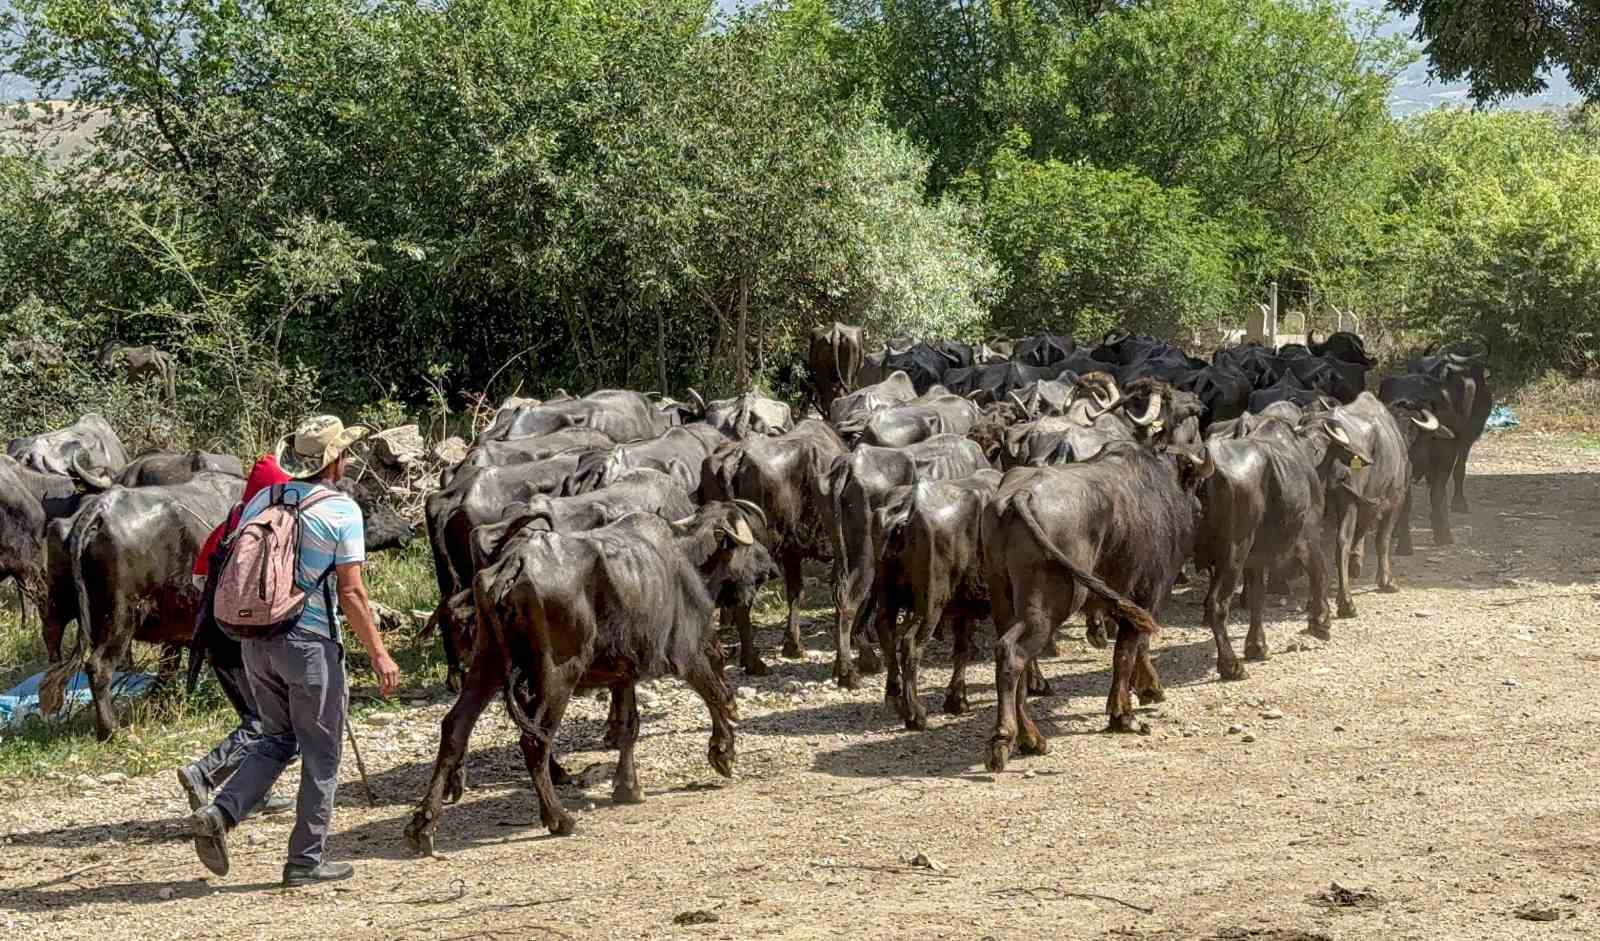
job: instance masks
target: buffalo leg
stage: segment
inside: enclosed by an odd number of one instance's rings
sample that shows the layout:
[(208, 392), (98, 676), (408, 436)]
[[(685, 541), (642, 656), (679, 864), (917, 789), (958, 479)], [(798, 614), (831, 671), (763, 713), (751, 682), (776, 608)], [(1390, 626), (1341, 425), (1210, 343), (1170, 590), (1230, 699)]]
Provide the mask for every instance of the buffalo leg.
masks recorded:
[(1399, 556), (1411, 556), (1414, 551), (1411, 529), (1412, 497), (1413, 487), (1408, 482), (1398, 522), (1398, 545), (1395, 551)]
[(1384, 513), (1379, 519), (1376, 534), (1377, 590), (1382, 593), (1397, 593), (1399, 588), (1394, 576), (1392, 558), (1393, 551), (1392, 538), (1400, 514), (1392, 510)]
[(1109, 719), (1108, 732), (1137, 732), (1142, 731), (1134, 715), (1130, 691), (1132, 677), (1138, 656), (1139, 631), (1130, 623), (1119, 618), (1114, 620), (1118, 627), (1113, 657), (1113, 676), (1107, 703)]
[[(903, 679), (899, 653), (900, 630), (898, 605), (889, 593), (885, 591), (877, 607), (875, 634), (882, 649), (883, 668), (886, 672), (884, 691), (885, 704), (894, 704), (898, 712), (903, 688)], [(863, 655), (869, 647), (863, 643)], [(916, 695), (914, 687), (910, 695)]]
[[(849, 603), (846, 596), (850, 591), (847, 581), (848, 574), (836, 559), (834, 570), (835, 585), (834, 598), (836, 609), (836, 650), (833, 672), (834, 681), (842, 689), (853, 690), (859, 688), (861, 681), (851, 644), (858, 612), (855, 606)], [(864, 603), (871, 604), (873, 599), (869, 596)]]
[(620, 682), (611, 686), (608, 704), (608, 713), (602, 740), (602, 748), (619, 749), (627, 719), (622, 689), (626, 686), (629, 690), (629, 697), (631, 701), (631, 683)]
[[(1231, 553), (1228, 557), (1221, 560), (1212, 567), (1211, 581), (1204, 605), (1205, 622), (1213, 634), (1217, 655), (1217, 666), (1220, 678), (1226, 681), (1244, 680), (1247, 674), (1234, 652), (1227, 631), (1227, 621), (1238, 578), (1239, 566)], [(1121, 646), (1119, 629), (1118, 651)], [(1231, 547), (1231, 552), (1238, 552)]]
[(972, 618), (962, 616), (952, 627), (952, 672), (943, 707), (946, 714), (957, 715), (970, 711), (965, 680), (965, 671), (974, 654)]
[(113, 602), (114, 608), (112, 619), (100, 636), (98, 644), (94, 640), (94, 632), (89, 632), (92, 646), (85, 662), (85, 671), (89, 681), (95, 712), (97, 738), (102, 741), (110, 740), (116, 728), (112, 690), (112, 683), (117, 667), (127, 655), (132, 641), (132, 627), (122, 628), (129, 620), (120, 602)]
[(433, 838), (443, 802), (454, 803), (460, 800), (464, 789), (463, 763), (472, 730), (487, 704), (505, 683), (504, 664), (497, 646), (491, 656), (474, 656), (472, 665), (458, 698), (441, 723), (441, 740), (432, 778), (421, 803), (405, 830), (406, 839), (414, 850), (431, 855), (433, 851)]
[(1458, 455), (1453, 468), (1454, 496), (1451, 505), (1451, 511), (1459, 513), (1469, 513), (1469, 507), (1464, 491), (1464, 482), (1466, 474), (1468, 459), (1473, 442), (1463, 437), (1459, 442)]
[(1163, 685), (1150, 652), (1150, 639), (1148, 635), (1141, 634), (1137, 658), (1135, 664), (1134, 691), (1142, 705), (1164, 702), (1166, 697)]
[(1086, 614), (1086, 629), (1085, 640), (1092, 646), (1099, 649), (1106, 649), (1109, 645), (1109, 641), (1106, 635), (1102, 615), (1097, 611), (1091, 611)]
[(1245, 568), (1244, 577), (1246, 605), (1249, 613), (1249, 626), (1244, 649), (1244, 660), (1259, 662), (1269, 660), (1270, 654), (1264, 628), (1264, 612), (1267, 589), (1267, 573), (1263, 566), (1250, 565)]
[(732, 613), (737, 624), (740, 643), (740, 666), (747, 675), (756, 676), (768, 675), (769, 669), (759, 656), (755, 642), (755, 632), (751, 616), (751, 606), (741, 605)]
[[(873, 626), (875, 618), (867, 616), (867, 608), (863, 607), (862, 615), (856, 618), (853, 627), (852, 645), (857, 652), (856, 668), (860, 673), (870, 675), (885, 671), (885, 665), (880, 650), (883, 643), (882, 636)], [(868, 604), (874, 606), (883, 604), (876, 592)]]
[(618, 803), (639, 803), (644, 799), (635, 764), (635, 749), (640, 726), (640, 720), (636, 699), (634, 682), (618, 683), (614, 689), (614, 700), (621, 703), (622, 723), (619, 739), (619, 757), (614, 779), (613, 800)]
[(732, 777), (736, 758), (736, 747), (732, 708), (726, 687), (719, 679), (708, 661), (698, 658), (689, 664), (683, 678), (705, 703), (712, 720), (712, 734), (707, 755), (709, 764), (723, 777)]
[[(524, 731), (519, 741), (526, 762), (533, 775), (534, 790), (540, 806), (541, 823), (554, 835), (565, 836), (574, 832), (574, 821), (564, 808), (555, 792), (549, 771), (549, 762), (552, 755), (558, 728), (572, 693), (572, 680), (551, 664), (541, 662), (536, 668), (543, 673), (536, 681), (529, 684), (531, 693), (525, 710), (537, 727), (533, 732)], [(510, 695), (519, 695), (515, 689)]]
[(1338, 618), (1353, 618), (1357, 614), (1350, 589), (1350, 549), (1356, 530), (1356, 512), (1354, 508), (1350, 508), (1341, 516), (1336, 546), (1337, 614)]
[[(926, 712), (921, 703), (918, 685), (918, 678), (923, 646), (933, 630), (928, 620), (942, 616), (938, 611), (918, 617), (916, 624), (908, 624), (897, 632), (897, 657), (900, 676), (898, 684), (897, 710), (908, 730), (925, 730), (927, 726)], [(894, 665), (890, 664), (891, 674)]]
[[(1296, 556), (1307, 576), (1309, 584), (1307, 605), (1308, 617), (1307, 633), (1325, 640), (1331, 636), (1327, 591), (1328, 576), (1325, 555), (1321, 542), (1313, 536), (1303, 541), (1296, 549)], [(1377, 559), (1380, 570), (1380, 579), (1389, 559), (1387, 541), (1390, 534), (1387, 528), (1380, 527), (1377, 548)]]
[(1029, 659), (1025, 673), (1026, 695), (1030, 697), (1047, 697), (1053, 694), (1053, 689), (1043, 674), (1037, 656)]
[(803, 588), (802, 579), (802, 556), (791, 550), (785, 550), (781, 555), (786, 597), (788, 607), (786, 633), (781, 654), (787, 658), (803, 658), (804, 649), (798, 626), (798, 606)]
[(994, 651), (996, 667), (996, 689), (998, 701), (996, 729), (989, 743), (985, 763), (990, 772), (999, 772), (1005, 770), (1011, 749), (1017, 738), (1017, 709), (1015, 704), (1020, 698), (1023, 675), (1029, 657), (1025, 651), (1023, 643), (1029, 628), (1028, 622), (1019, 619), (1011, 624), (996, 640)]
[(1435, 545), (1452, 545), (1455, 541), (1451, 530), (1448, 503), (1449, 476), (1447, 470), (1443, 473), (1431, 474), (1428, 481), (1429, 485), (1431, 528)]

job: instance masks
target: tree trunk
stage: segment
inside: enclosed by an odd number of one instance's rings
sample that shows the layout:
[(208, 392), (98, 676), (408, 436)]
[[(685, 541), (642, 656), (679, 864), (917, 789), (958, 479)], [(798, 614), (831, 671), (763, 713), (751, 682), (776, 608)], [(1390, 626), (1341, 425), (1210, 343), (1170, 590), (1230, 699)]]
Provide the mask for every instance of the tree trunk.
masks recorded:
[(666, 324), (664, 310), (658, 301), (656, 307), (657, 332), (656, 343), (657, 377), (660, 390), (665, 394), (667, 381), (666, 344)]
[(737, 387), (734, 393), (741, 394), (749, 390), (749, 375), (747, 350), (748, 334), (748, 282), (746, 276), (740, 276), (739, 283), (738, 313), (736, 326), (735, 353), (737, 358), (735, 374)]

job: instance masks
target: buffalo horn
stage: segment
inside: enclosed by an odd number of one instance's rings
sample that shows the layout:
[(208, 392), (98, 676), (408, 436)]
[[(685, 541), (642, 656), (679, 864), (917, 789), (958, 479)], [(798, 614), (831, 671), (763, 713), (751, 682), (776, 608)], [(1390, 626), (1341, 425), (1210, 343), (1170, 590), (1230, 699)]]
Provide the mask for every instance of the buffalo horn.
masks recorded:
[(1129, 416), (1134, 423), (1142, 427), (1151, 425), (1159, 417), (1162, 401), (1161, 393), (1151, 393), (1145, 413), (1139, 417)]
[(1351, 442), (1347, 433), (1336, 423), (1332, 421), (1324, 421), (1324, 428), (1333, 439), (1343, 445), (1349, 446)]
[(1422, 409), (1421, 413), (1423, 417), (1421, 419), (1414, 417), (1411, 420), (1421, 429), (1428, 432), (1438, 431), (1440, 424), (1438, 419), (1430, 410)]
[(755, 503), (749, 500), (741, 498), (735, 498), (733, 503), (747, 513), (752, 515), (760, 521), (763, 526), (768, 525), (768, 521), (763, 509)]
[(691, 387), (686, 392), (702, 416), (709, 410), (706, 402), (699, 392), (695, 388)]

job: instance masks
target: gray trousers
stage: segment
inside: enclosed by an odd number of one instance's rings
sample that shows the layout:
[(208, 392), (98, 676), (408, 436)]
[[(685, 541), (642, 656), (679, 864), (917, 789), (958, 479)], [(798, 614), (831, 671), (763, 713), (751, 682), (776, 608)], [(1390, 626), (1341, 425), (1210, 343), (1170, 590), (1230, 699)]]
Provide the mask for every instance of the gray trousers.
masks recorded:
[(325, 637), (298, 629), (271, 640), (247, 641), (243, 646), (243, 659), (261, 726), (260, 738), (246, 746), (245, 757), (214, 798), (214, 804), (236, 824), (265, 797), (298, 749), (302, 760), (296, 824), (290, 836), (288, 863), (312, 867), (321, 862), (334, 806), (347, 704), (341, 646)]
[(229, 732), (210, 753), (197, 760), (193, 765), (210, 788), (217, 788), (228, 778), (243, 760), (250, 748), (262, 735), (262, 726), (246, 671), (243, 667), (222, 667), (213, 662), (212, 669), (219, 686), (239, 716), (239, 725)]

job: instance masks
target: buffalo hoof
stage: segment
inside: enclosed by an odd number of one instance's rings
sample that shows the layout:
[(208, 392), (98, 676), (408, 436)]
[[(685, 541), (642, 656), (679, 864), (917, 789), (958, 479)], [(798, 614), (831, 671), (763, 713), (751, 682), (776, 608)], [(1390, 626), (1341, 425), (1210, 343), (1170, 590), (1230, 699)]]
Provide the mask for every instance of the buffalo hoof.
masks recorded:
[(714, 742), (709, 746), (707, 755), (709, 763), (717, 773), (726, 778), (732, 778), (734, 774), (734, 767), (736, 759), (735, 745), (731, 741), (724, 746)]
[(435, 855), (435, 849), (434, 838), (425, 816), (422, 812), (418, 811), (405, 829), (404, 833), (408, 846), (417, 854), (430, 857)]
[(1041, 735), (1033, 738), (1020, 737), (1017, 743), (1017, 749), (1020, 754), (1038, 756), (1049, 755), (1050, 747), (1049, 741)]
[(1336, 616), (1341, 619), (1349, 619), (1357, 617), (1356, 607), (1351, 603), (1342, 601), (1337, 604)]
[(782, 647), (781, 654), (785, 659), (803, 659), (805, 655), (804, 647), (792, 638), (786, 638)]
[(1434, 533), (1434, 543), (1437, 546), (1452, 545), (1456, 544), (1452, 533), (1448, 531)]
[(857, 657), (857, 668), (862, 674), (873, 675), (883, 671), (883, 662), (877, 650), (871, 646), (863, 646)]
[(443, 800), (446, 805), (453, 805), (458, 803), (462, 800), (466, 787), (464, 769), (458, 768), (448, 777)]
[(1396, 583), (1392, 582), (1378, 584), (1377, 589), (1377, 593), (1390, 594), (1399, 593), (1400, 589)]
[(559, 812), (553, 822), (546, 822), (547, 828), (552, 835), (564, 837), (572, 835), (575, 831), (575, 821), (570, 815), (564, 812)]
[(1266, 644), (1260, 645), (1256, 645), (1247, 643), (1245, 647), (1244, 660), (1251, 662), (1264, 662), (1270, 659), (1269, 649)]
[(965, 695), (947, 694), (943, 702), (944, 712), (949, 715), (962, 715), (970, 712), (970, 706)]
[(1243, 681), (1248, 678), (1248, 673), (1240, 662), (1234, 660), (1229, 662), (1218, 664), (1219, 676), (1221, 680), (1229, 682)]
[(1331, 630), (1325, 625), (1311, 625), (1300, 632), (1321, 641), (1331, 641)]
[(631, 786), (618, 783), (613, 789), (613, 802), (617, 804), (637, 804), (645, 802), (642, 788), (636, 784)]
[(855, 690), (860, 688), (862, 682), (860, 673), (853, 669), (843, 672), (835, 671), (835, 681), (838, 687), (845, 690)]
[(1008, 743), (1003, 740), (995, 739), (989, 743), (985, 760), (985, 768), (992, 773), (999, 773), (1005, 770), (1009, 759), (1010, 747)]
[(1464, 497), (1456, 497), (1451, 504), (1451, 511), (1455, 513), (1465, 514), (1470, 512), (1467, 502)]
[(1147, 723), (1140, 721), (1130, 714), (1110, 715), (1106, 732), (1114, 734), (1149, 734), (1150, 728)]
[(1141, 705), (1151, 705), (1165, 702), (1167, 698), (1164, 689), (1158, 688), (1143, 690), (1136, 690), (1135, 693), (1139, 700)]
[(768, 676), (770, 672), (769, 668), (757, 655), (741, 661), (741, 667), (746, 674), (752, 676)]
[(926, 731), (928, 727), (928, 723), (926, 714), (919, 711), (914, 713), (908, 717), (904, 717), (904, 725), (907, 730), (912, 731)]

